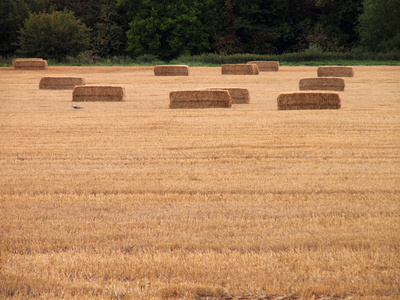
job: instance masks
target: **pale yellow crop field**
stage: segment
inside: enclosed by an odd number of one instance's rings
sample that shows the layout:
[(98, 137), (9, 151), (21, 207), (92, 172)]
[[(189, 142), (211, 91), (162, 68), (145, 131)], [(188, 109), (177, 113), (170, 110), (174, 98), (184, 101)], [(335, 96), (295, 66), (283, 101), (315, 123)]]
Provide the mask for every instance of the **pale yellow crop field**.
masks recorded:
[[(372, 67), (356, 66), (354, 78), (345, 78), (345, 91), (340, 93), (343, 107), (339, 110), (313, 110), (277, 111), (277, 98), (280, 93), (297, 91), (300, 78), (317, 76), (317, 67), (281, 67), (279, 72), (263, 72), (256, 76), (221, 75), (221, 67), (191, 67), (189, 77), (155, 77), (151, 67), (50, 67), (44, 71), (19, 71), (0, 67), (0, 298), (46, 298), (151, 299), (174, 298), (197, 299), (240, 299), (374, 298), (399, 299), (400, 293), (400, 67)], [(213, 87), (239, 87), (249, 89), (251, 100), (249, 105), (234, 105), (230, 108), (173, 110), (168, 108), (170, 91)], [(39, 80), (45, 76), (82, 76), (88, 84), (125, 86), (126, 101), (117, 103), (99, 102), (71, 103), (72, 91), (38, 90)], [(83, 106), (80, 110), (71, 109), (72, 104)]]

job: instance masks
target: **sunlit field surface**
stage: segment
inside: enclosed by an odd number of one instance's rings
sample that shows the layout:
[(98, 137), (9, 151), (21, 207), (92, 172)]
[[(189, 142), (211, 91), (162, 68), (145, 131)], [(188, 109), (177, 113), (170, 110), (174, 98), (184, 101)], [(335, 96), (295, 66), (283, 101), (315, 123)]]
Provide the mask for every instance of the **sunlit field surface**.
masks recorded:
[[(354, 78), (345, 78), (345, 91), (340, 93), (343, 107), (339, 110), (311, 110), (277, 111), (277, 98), (280, 93), (297, 91), (300, 78), (317, 77), (317, 67), (281, 67), (279, 72), (266, 72), (256, 76), (221, 75), (221, 67), (191, 67), (189, 77), (155, 77), (152, 67), (50, 67), (44, 71), (17, 71), (10, 68), (0, 68), (0, 297), (37, 298), (159, 299), (168, 298), (205, 299), (301, 299), (375, 298), (398, 299), (400, 295), (400, 67), (370, 67), (356, 66)], [(250, 90), (250, 104), (211, 109), (169, 109), (169, 91), (213, 87), (242, 87)], [(39, 80), (46, 76), (82, 76), (88, 85), (96, 84), (125, 86), (125, 102), (72, 102), (72, 91), (38, 90)], [(72, 109), (71, 104), (82, 106), (80, 110)]]

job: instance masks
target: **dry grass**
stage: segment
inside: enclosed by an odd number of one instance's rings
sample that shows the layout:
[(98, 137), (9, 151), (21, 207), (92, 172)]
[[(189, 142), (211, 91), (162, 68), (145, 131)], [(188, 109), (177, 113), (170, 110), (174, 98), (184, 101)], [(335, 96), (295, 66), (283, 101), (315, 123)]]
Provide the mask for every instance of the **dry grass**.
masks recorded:
[(102, 101), (111, 102), (116, 102), (123, 101), (125, 96), (125, 91), (124, 87), (112, 86), (76, 86), (73, 91), (72, 97), (73, 95), (72, 101), (79, 102), (93, 101), (97, 101), (104, 102)]
[(249, 104), (250, 102), (250, 94), (248, 90), (249, 89), (241, 88), (208, 88), (205, 90), (227, 90), (231, 96), (232, 104)]
[(318, 78), (304, 78), (300, 79), (299, 84), (299, 90), (318, 90), (339, 91), (344, 91), (345, 86), (345, 82), (344, 79), (340, 78), (332, 77), (320, 77)]
[(283, 93), (279, 95), (277, 99), (278, 109), (281, 110), (287, 110), (310, 109), (340, 109), (341, 105), (341, 100), (339, 94), (335, 93), (323, 92), (296, 92), (292, 93)]
[[(342, 106), (341, 110), (313, 110), (281, 111), (276, 108), (278, 94), (298, 90), (299, 79), (315, 75), (316, 67), (281, 67), (279, 72), (262, 73), (258, 76), (222, 76), (219, 68), (191, 67), (191, 76), (176, 79), (154, 76), (153, 68), (128, 67), (48, 67), (45, 76), (83, 76), (88, 84), (123, 85), (127, 91), (125, 101), (116, 103), (85, 102), (83, 110), (71, 109), (71, 90), (38, 90), (37, 83), (44, 74), (35, 71), (16, 72), (11, 68), (0, 68), (0, 298), (150, 299), (171, 298), (222, 299), (290, 297), (300, 299), (398, 299), (400, 276), (400, 118), (400, 67), (355, 67), (357, 77), (346, 79), (346, 92), (341, 93)], [(169, 110), (169, 93), (173, 90), (194, 90), (210, 86), (219, 87), (238, 86), (248, 89), (252, 98), (250, 104), (233, 106), (229, 109)]]
[(43, 70), (47, 69), (48, 66), (47, 61), (39, 58), (22, 58), (18, 59), (14, 59), (12, 62), (13, 68), (16, 70)]
[(353, 67), (343, 66), (326, 66), (322, 67), (318, 67), (317, 72), (317, 76), (320, 77), (352, 77), (354, 76), (354, 72)]
[(154, 75), (157, 76), (188, 76), (189, 74), (189, 66), (185, 65), (160, 65), (154, 67)]
[(170, 108), (174, 109), (177, 108), (183, 109), (184, 108), (230, 108), (232, 104), (232, 99), (229, 91), (225, 90), (191, 90), (189, 91), (174, 91), (170, 93)]
[(277, 61), (249, 61), (251, 62), (247, 62), (247, 64), (255, 64), (257, 65), (260, 72), (264, 72), (279, 71), (279, 62)]
[(259, 70), (257, 65), (255, 64), (226, 64), (222, 65), (221, 70), (222, 75), (257, 75), (259, 74)]
[(73, 90), (76, 86), (81, 85), (85, 85), (85, 82), (83, 78), (77, 77), (42, 77), (39, 83), (39, 89), (61, 90), (67, 89), (71, 89)]

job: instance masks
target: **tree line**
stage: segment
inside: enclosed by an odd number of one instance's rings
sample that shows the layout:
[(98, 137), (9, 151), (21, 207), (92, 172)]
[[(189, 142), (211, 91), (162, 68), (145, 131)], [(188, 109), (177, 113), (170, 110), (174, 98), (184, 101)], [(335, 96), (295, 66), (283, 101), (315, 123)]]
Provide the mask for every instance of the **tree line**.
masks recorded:
[(240, 53), (267, 54), (278, 54), (304, 51), (308, 49), (331, 52), (348, 52), (354, 50), (376, 52), (400, 51), (400, 0), (204, 0), (9, 0), (0, 0), (0, 56), (27, 56), (61, 60), (68, 56), (75, 56), (85, 51), (100, 57), (120, 56), (125, 55), (135, 57), (146, 55), (163, 60), (170, 60), (183, 55), (195, 55), (205, 53), (235, 54)]

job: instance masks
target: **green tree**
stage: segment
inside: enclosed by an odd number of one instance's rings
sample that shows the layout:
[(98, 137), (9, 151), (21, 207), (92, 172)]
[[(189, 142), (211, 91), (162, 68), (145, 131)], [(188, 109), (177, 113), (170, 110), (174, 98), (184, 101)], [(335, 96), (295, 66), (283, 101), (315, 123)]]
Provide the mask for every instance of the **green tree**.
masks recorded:
[(284, 52), (293, 52), (302, 51), (310, 47), (310, 41), (309, 39), (312, 34), (315, 25), (318, 21), (318, 19), (320, 12), (316, 5), (319, 0), (292, 0), (290, 5), (289, 5), (287, 18), (291, 26), (291, 33), (290, 37), (287, 41), (286, 47)]
[(359, 18), (360, 22), (359, 31), (362, 46), (367, 50), (377, 52), (400, 51), (400, 0), (364, 0), (364, 11)]
[(29, 13), (38, 13), (50, 9), (50, 0), (0, 0), (0, 55), (4, 56), (11, 55), (16, 51), (18, 47), (17, 43), (19, 34), (18, 32), (23, 25), (25, 19), (29, 17)]
[(362, 0), (344, 0), (340, 1), (330, 0), (319, 0), (316, 6), (319, 11), (319, 16), (314, 28), (309, 37), (309, 41), (313, 44), (318, 46), (325, 51), (345, 51), (351, 49), (358, 41), (358, 34), (357, 30), (358, 24), (358, 18), (362, 11)]
[[(98, 15), (99, 17), (101, 11), (102, 5), (104, 1), (100, 0), (52, 0), (56, 9), (57, 10), (61, 11), (65, 9), (74, 12), (75, 17), (83, 22), (87, 27), (92, 28), (94, 27), (98, 20)], [(107, 0), (104, 2), (108, 2)]]
[(234, 15), (233, 6), (230, 0), (224, 0), (218, 8), (220, 15), (215, 37), (215, 49), (218, 53), (231, 54), (237, 52), (240, 44), (239, 40), (233, 27), (237, 16)]
[[(232, 27), (224, 26), (218, 30), (219, 35), (218, 40), (223, 40), (223, 32), (228, 33), (227, 37), (234, 36), (231, 40), (237, 39), (235, 52), (243, 52), (264, 54), (277, 53), (284, 51), (288, 45), (288, 41), (294, 37), (288, 16), (289, 8), (289, 3), (285, 0), (254, 0), (244, 2), (240, 0), (230, 0), (230, 4), (232, 5), (232, 9), (226, 10), (230, 7), (225, 4), (218, 10), (228, 12), (231, 17)], [(226, 18), (222, 13), (219, 24), (224, 24)]]
[(312, 32), (320, 11), (317, 7), (318, 0), (251, 0), (244, 2), (240, 0), (218, 0), (218, 11), (221, 12), (218, 25), (216, 40), (216, 50), (221, 52), (236, 53), (279, 54), (282, 53), (303, 50), (308, 48), (309, 42), (308, 38)]
[(162, 59), (169, 60), (177, 57), (183, 54), (197, 54), (211, 50), (212, 38), (215, 34), (216, 20), (217, 13), (214, 4), (214, 0), (180, 0), (174, 1), (144, 0), (138, 1), (120, 0), (119, 3), (127, 10), (127, 14), (130, 20), (130, 28), (127, 33), (128, 43), (128, 49), (135, 57), (144, 54), (152, 54)]
[(216, 49), (225, 53), (228, 48), (230, 53), (238, 52), (257, 53), (279, 53), (305, 50), (312, 44), (326, 51), (341, 51), (351, 48), (358, 40), (357, 30), (358, 16), (361, 12), (362, 0), (345, 0), (341, 1), (333, 0), (251, 0), (244, 2), (240, 0), (218, 0), (218, 9), (220, 13), (219, 26), (217, 30), (216, 43)]
[(93, 26), (93, 30), (91, 46), (92, 50), (101, 57), (108, 57), (123, 54), (126, 48), (126, 35), (125, 33), (128, 28), (127, 23), (125, 27), (123, 21), (127, 21), (122, 11), (118, 11), (115, 0), (111, 0), (111, 1), (103, 3), (98, 19), (97, 23)]
[(87, 27), (91, 29), (90, 34), (90, 49), (94, 54), (102, 57), (106, 57), (123, 54), (126, 48), (126, 32), (129, 28), (126, 16), (123, 10), (118, 9), (116, 0), (53, 0), (55, 7), (59, 10), (67, 9), (74, 12), (75, 17), (83, 22)]
[(68, 56), (74, 56), (87, 49), (89, 43), (87, 27), (74, 17), (73, 13), (65, 10), (51, 13), (30, 14), (29, 18), (24, 23), (19, 40), (20, 47), (19, 51), (22, 55), (45, 58), (46, 59), (51, 58), (60, 60)]

